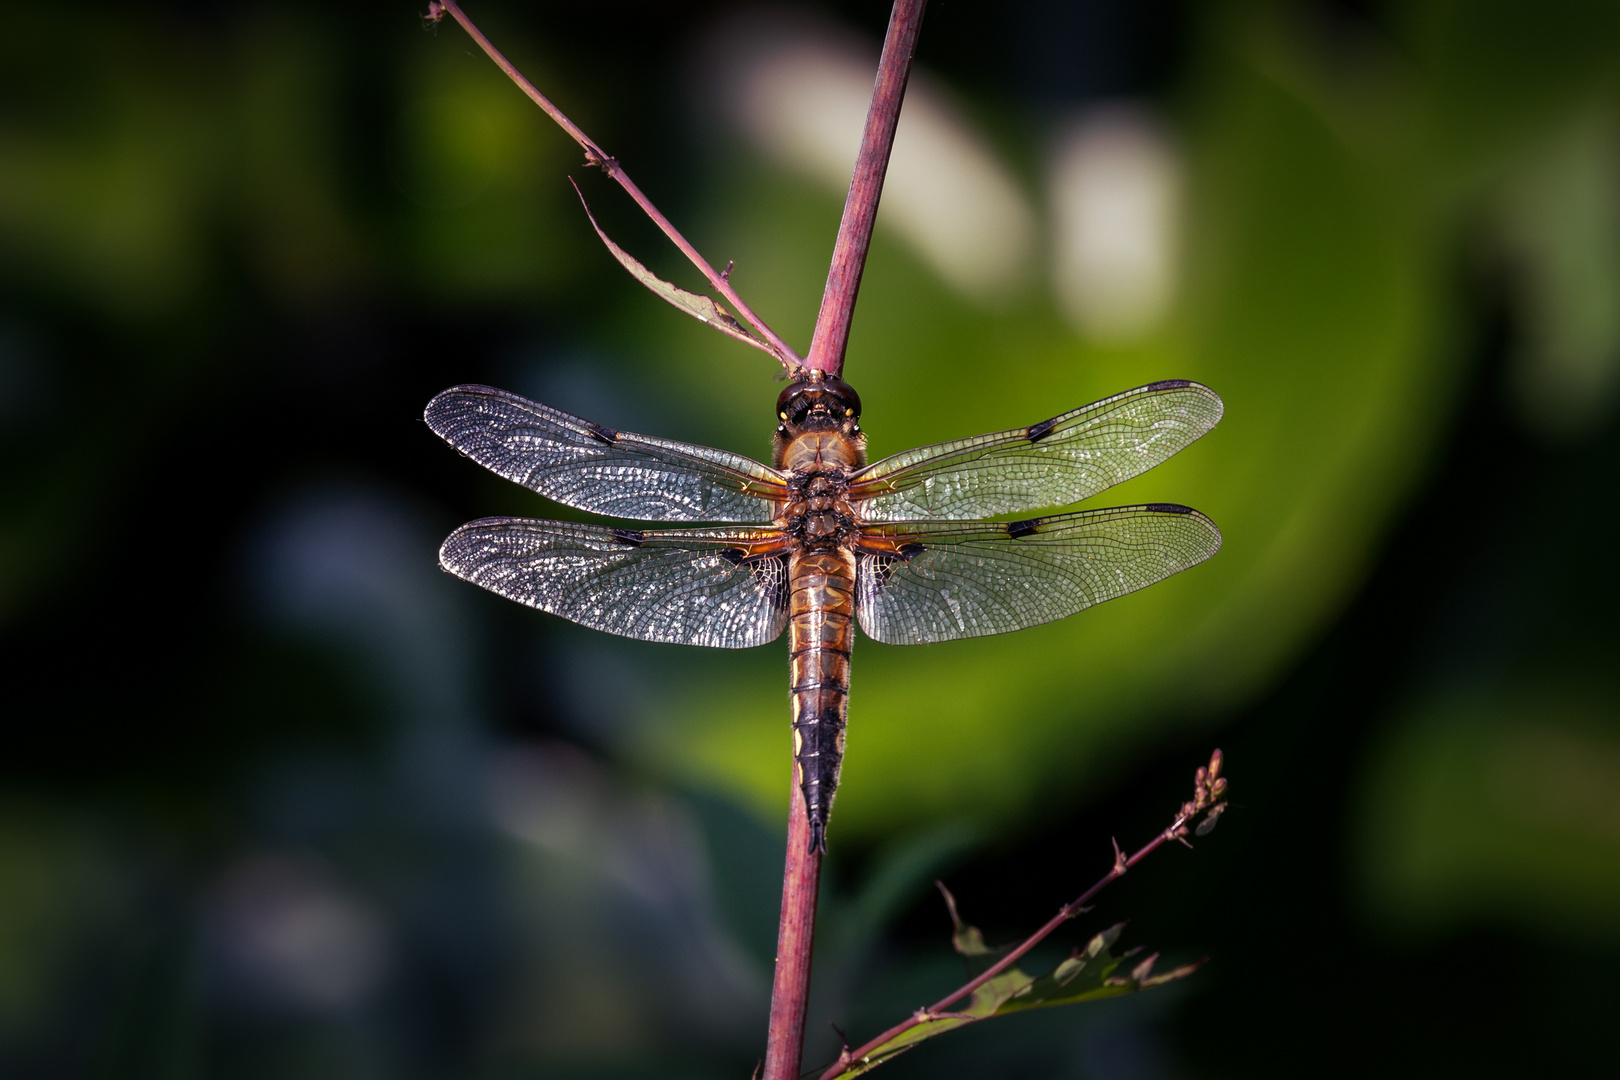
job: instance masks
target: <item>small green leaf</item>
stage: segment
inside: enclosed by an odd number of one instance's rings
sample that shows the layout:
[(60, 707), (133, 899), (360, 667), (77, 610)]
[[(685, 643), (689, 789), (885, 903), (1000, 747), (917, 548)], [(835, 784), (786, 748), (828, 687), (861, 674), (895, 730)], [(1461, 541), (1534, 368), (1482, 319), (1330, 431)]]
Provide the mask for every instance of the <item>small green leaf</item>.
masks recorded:
[[(924, 1015), (920, 1022), (872, 1049), (858, 1061), (852, 1062), (842, 1076), (856, 1077), (934, 1036), (984, 1019), (1032, 1009), (1117, 997), (1187, 977), (1201, 965), (1202, 960), (1155, 975), (1152, 970), (1159, 954), (1154, 953), (1134, 966), (1125, 976), (1114, 975), (1125, 957), (1113, 955), (1112, 949), (1124, 927), (1121, 922), (1093, 936), (1082, 949), (1060, 962), (1050, 973), (1034, 978), (1014, 966), (976, 988), (963, 1009)], [(956, 926), (953, 943), (963, 955), (980, 956), (990, 952), (978, 931), (959, 920), (953, 896), (940, 884)]]
[(976, 927), (960, 923), (953, 934), (953, 946), (957, 952), (965, 956), (978, 956), (990, 954), (991, 950), (986, 943), (981, 931)]
[(994, 962), (994, 958), (1007, 951), (1007, 947), (993, 948), (987, 945), (982, 933), (977, 927), (965, 923), (960, 917), (954, 896), (942, 882), (936, 881), (936, 886), (944, 897), (954, 928), (952, 939), (953, 949), (969, 959), (969, 967), (976, 973), (987, 968)]

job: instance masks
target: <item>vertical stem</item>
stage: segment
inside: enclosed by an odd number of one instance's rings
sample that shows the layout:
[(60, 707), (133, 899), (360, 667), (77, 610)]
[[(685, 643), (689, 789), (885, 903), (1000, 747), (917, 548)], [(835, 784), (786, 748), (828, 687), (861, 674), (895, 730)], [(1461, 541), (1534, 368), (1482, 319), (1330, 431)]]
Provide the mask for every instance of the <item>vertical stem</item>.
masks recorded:
[(841, 373), (854, 309), (912, 59), (927, 0), (896, 0), (893, 6), (871, 104), (834, 251), (821, 306), (805, 367), (835, 376)]
[(796, 766), (793, 771), (779, 934), (771, 1001), (767, 1049), (762, 1080), (795, 1080), (799, 1073), (809, 986), (815, 918), (822, 850), (811, 851), (808, 813)]
[[(863, 137), (835, 247), (821, 306), (805, 368), (836, 376), (841, 372), (852, 316), (926, 0), (894, 0)], [(796, 1080), (800, 1070), (822, 850), (811, 850), (808, 811), (795, 766), (791, 795), (781, 912), (763, 1080)]]

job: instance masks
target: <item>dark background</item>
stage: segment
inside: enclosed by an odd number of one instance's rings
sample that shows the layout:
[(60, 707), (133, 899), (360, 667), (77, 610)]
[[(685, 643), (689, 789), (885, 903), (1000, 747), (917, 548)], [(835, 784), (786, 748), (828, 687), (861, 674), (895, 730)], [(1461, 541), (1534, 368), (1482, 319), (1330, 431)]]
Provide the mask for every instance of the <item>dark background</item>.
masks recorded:
[[(439, 575), (432, 554), (445, 531), (479, 515), (556, 512), (463, 461), (419, 423), (427, 399), (459, 381), (500, 384), (612, 425), (763, 454), (775, 384), (766, 363), (668, 314), (601, 255), (561, 177), (573, 173), (610, 231), (665, 276), (691, 274), (449, 24), (426, 29), (410, 6), (367, 4), (71, 4), (13, 12), (0, 51), (0, 1053), (0, 1074), (28, 1077), (745, 1076), (760, 1052), (777, 897), (786, 755), (779, 651), (719, 655), (603, 641)], [(1228, 395), (1228, 419), (1149, 492), (1209, 510), (1228, 536), (1217, 560), (1147, 594), (998, 642), (894, 652), (862, 641), (853, 700), (850, 771), (834, 822), (811, 1020), (813, 1063), (895, 1021), (960, 979), (935, 876), (994, 942), (1027, 932), (1108, 868), (1111, 836), (1132, 847), (1163, 827), (1213, 745), (1226, 751), (1234, 804), (1214, 834), (1135, 869), (1050, 954), (1125, 918), (1128, 943), (1210, 961), (1194, 978), (1141, 996), (1011, 1018), (948, 1036), (886, 1068), (898, 1076), (1609, 1075), (1620, 941), (1620, 716), (1614, 707), (1620, 291), (1620, 20), (1609, 3), (935, 3), (918, 62), (1036, 215), (1028, 281), (979, 297), (881, 220), (848, 365), (881, 452), (1029, 420), (1155, 378), (1190, 374)], [(471, 13), (680, 222), (790, 341), (805, 345), (842, 196), (732, 123), (705, 82), (738, 5), (488, 4)], [(1181, 169), (1178, 283), (1167, 313), (1120, 337), (1069, 314), (1046, 273), (1054, 147), (1076, 119), (1126, 101)], [(875, 50), (885, 6), (844, 2), (791, 9), (790, 37)]]

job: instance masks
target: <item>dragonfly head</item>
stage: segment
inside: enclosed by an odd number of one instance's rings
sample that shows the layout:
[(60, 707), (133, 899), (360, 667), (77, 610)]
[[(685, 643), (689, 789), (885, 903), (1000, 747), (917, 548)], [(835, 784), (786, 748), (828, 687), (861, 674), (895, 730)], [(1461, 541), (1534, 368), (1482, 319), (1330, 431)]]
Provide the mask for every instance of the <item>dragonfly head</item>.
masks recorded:
[(811, 371), (806, 377), (795, 379), (779, 396), (777, 407), (778, 426), (775, 433), (773, 463), (779, 468), (813, 467), (806, 463), (834, 464), (853, 469), (864, 463), (865, 436), (859, 426), (861, 410), (860, 398), (853, 388), (839, 378)]
[(789, 439), (802, 432), (842, 431), (847, 434), (858, 434), (861, 405), (859, 396), (851, 386), (839, 378), (812, 371), (809, 377), (795, 380), (784, 389), (777, 401), (778, 436)]

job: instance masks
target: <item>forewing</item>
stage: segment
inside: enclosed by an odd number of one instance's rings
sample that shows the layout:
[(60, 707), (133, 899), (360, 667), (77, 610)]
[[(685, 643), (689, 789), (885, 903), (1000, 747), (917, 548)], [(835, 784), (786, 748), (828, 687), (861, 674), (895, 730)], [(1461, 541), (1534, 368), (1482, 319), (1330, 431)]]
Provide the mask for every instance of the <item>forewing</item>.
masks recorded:
[(562, 504), (593, 513), (642, 521), (696, 521), (769, 523), (787, 494), (781, 474), (744, 456), (716, 449), (620, 432), (512, 394), (484, 386), (460, 386), (437, 395), (428, 406), (424, 417), (432, 430), (465, 455), (498, 474)]
[(1169, 380), (1133, 389), (1032, 426), (914, 449), (880, 460), (854, 475), (849, 493), (864, 521), (963, 520), (1072, 504), (1155, 467), (1212, 429), (1222, 416), (1222, 400), (1207, 387), (1187, 380)]
[(1069, 513), (1017, 522), (925, 522), (864, 528), (857, 572), (858, 614), (861, 627), (872, 639), (893, 644), (919, 644), (1003, 633), (1046, 623), (1150, 585), (1212, 556), (1221, 546), (1221, 533), (1207, 517), (1182, 505), (1162, 504)]
[(771, 641), (781, 634), (787, 619), (787, 562), (776, 530), (729, 528), (638, 532), (572, 523), (493, 517), (469, 523), (454, 531), (441, 546), (440, 565), (451, 573), (502, 596), (601, 631), (642, 640), (726, 648), (746, 648)]

